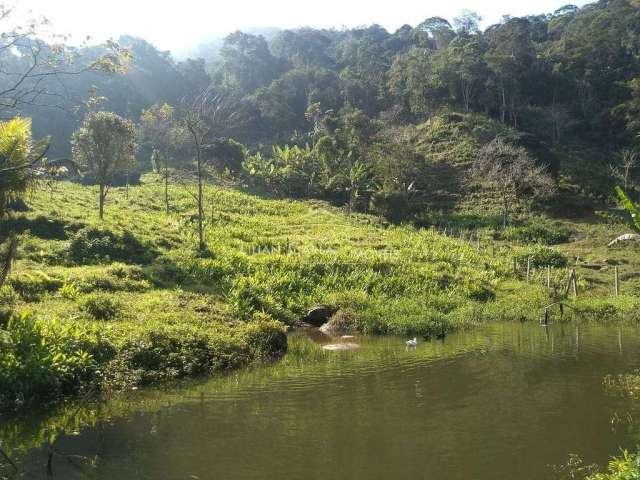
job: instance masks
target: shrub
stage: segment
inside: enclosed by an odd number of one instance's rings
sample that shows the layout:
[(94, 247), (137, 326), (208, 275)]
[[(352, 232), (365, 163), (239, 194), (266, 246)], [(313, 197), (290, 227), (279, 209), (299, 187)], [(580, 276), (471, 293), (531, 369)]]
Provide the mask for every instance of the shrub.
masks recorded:
[(329, 335), (338, 335), (355, 332), (360, 328), (354, 314), (351, 310), (340, 309), (335, 314), (331, 316), (327, 323), (320, 328), (322, 332)]
[(588, 480), (628, 480), (640, 478), (640, 455), (637, 453), (631, 453), (625, 450), (619, 457), (616, 457), (609, 461), (607, 472), (594, 474), (586, 478)]
[(535, 222), (524, 225), (508, 227), (499, 234), (499, 237), (504, 240), (525, 243), (538, 243), (546, 245), (554, 245), (567, 242), (569, 240), (571, 233), (567, 228), (554, 224), (547, 224), (540, 222)]
[(121, 303), (110, 295), (102, 293), (94, 293), (86, 296), (82, 301), (81, 306), (81, 310), (85, 312), (96, 320), (111, 320), (118, 316), (121, 313), (122, 307)]
[(64, 283), (60, 289), (59, 292), (62, 297), (70, 300), (74, 300), (80, 295), (80, 290), (75, 282), (65, 279)]
[(36, 301), (40, 299), (43, 294), (50, 292), (54, 292), (61, 288), (64, 282), (60, 279), (51, 277), (43, 272), (35, 272), (31, 273), (23, 273), (11, 276), (8, 283), (18, 295), (28, 302)]
[(282, 356), (287, 350), (287, 337), (285, 333), (283, 324), (273, 320), (266, 315), (262, 314), (254, 315), (254, 319), (243, 327), (243, 334), (244, 340), (248, 346), (253, 358), (264, 359), (273, 359)]
[(185, 324), (179, 325), (165, 325), (141, 332), (125, 342), (117, 357), (109, 367), (109, 383), (120, 388), (122, 380), (129, 384), (148, 384), (188, 376), (200, 375), (240, 366), (254, 360), (274, 358), (283, 354), (286, 350), (287, 340), (281, 323), (265, 318), (261, 318), (242, 325), (233, 333), (227, 329), (219, 331), (208, 328), (200, 328)]
[(0, 407), (16, 406), (35, 400), (49, 399), (86, 388), (100, 378), (99, 365), (113, 357), (115, 353), (114, 347), (93, 327), (69, 322), (49, 321), (45, 322), (37, 319), (30, 314), (11, 315), (4, 329), (0, 329), (0, 400)]
[(133, 266), (116, 263), (101, 271), (84, 274), (82, 273), (73, 277), (73, 281), (77, 286), (78, 290), (83, 293), (89, 293), (98, 290), (102, 290), (112, 292), (120, 291), (135, 292), (145, 291), (150, 288), (150, 284), (146, 277), (146, 273), (138, 266)]
[(69, 245), (69, 256), (72, 261), (79, 264), (88, 263), (98, 263), (112, 261), (121, 261), (126, 263), (143, 264), (148, 263), (156, 256), (156, 252), (150, 247), (142, 243), (129, 232), (125, 232), (119, 235), (109, 230), (92, 227), (87, 227), (78, 231), (74, 236)]
[(566, 256), (559, 252), (551, 248), (539, 245), (530, 247), (521, 250), (514, 256), (521, 265), (526, 265), (529, 258), (531, 261), (531, 267), (538, 268), (549, 266), (557, 268), (562, 268), (567, 266), (568, 260)]

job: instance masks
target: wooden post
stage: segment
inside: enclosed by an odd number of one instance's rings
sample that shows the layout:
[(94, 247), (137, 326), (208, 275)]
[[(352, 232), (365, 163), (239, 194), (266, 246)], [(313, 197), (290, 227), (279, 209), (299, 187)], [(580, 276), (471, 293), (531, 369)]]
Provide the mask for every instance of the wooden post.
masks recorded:
[(527, 269), (526, 280), (528, 284), (530, 281), (531, 260), (531, 259), (529, 256), (527, 259)]
[(568, 295), (571, 290), (573, 291), (573, 295), (577, 297), (578, 293), (577, 288), (577, 277), (575, 267), (571, 272), (569, 276), (569, 278), (565, 294)]
[(615, 296), (617, 297), (619, 294), (619, 275), (618, 266), (615, 266), (614, 269), (614, 288)]
[(551, 288), (551, 268), (549, 264), (547, 267), (547, 287), (549, 291)]

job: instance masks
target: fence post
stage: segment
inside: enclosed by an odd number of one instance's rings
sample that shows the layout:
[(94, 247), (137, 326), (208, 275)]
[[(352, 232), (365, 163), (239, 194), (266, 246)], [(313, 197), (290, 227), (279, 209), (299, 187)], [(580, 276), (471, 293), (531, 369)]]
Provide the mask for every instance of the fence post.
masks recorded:
[(527, 267), (526, 280), (528, 284), (530, 281), (530, 275), (531, 263), (531, 259), (529, 256), (527, 259)]
[(570, 290), (573, 290), (573, 294), (577, 297), (578, 293), (577, 288), (577, 277), (575, 267), (570, 273), (565, 295), (569, 294)]
[(551, 288), (551, 268), (549, 264), (547, 267), (547, 287), (549, 291)]
[(615, 266), (614, 269), (614, 288), (615, 296), (617, 297), (619, 294), (619, 273), (618, 266)]

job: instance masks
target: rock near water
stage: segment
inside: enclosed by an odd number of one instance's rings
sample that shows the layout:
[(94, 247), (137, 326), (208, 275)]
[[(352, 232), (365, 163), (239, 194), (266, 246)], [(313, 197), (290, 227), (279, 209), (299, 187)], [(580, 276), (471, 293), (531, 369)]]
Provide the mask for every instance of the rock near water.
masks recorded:
[(330, 305), (319, 305), (314, 307), (309, 310), (305, 317), (302, 318), (302, 321), (316, 327), (320, 327), (321, 326), (328, 321), (331, 316), (339, 309), (337, 307)]

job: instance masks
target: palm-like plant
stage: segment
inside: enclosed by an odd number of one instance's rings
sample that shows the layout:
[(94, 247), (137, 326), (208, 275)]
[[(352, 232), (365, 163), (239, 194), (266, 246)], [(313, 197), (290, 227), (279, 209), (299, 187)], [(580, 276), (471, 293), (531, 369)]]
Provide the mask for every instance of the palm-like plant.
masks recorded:
[[(621, 187), (617, 186), (615, 190), (621, 205), (626, 209), (630, 216), (630, 225), (635, 231), (640, 232), (640, 205), (634, 204), (623, 189)], [(628, 233), (618, 237), (609, 243), (608, 246), (611, 247), (621, 242), (632, 240), (640, 240), (640, 233)]]
[(615, 189), (617, 195), (620, 203), (627, 211), (629, 213), (631, 220), (631, 225), (636, 231), (640, 232), (640, 205), (634, 204), (625, 192), (621, 187), (617, 186)]
[(77, 174), (77, 169), (74, 163), (68, 159), (47, 160), (46, 156), (49, 146), (49, 139), (45, 138), (39, 141), (33, 141), (31, 130), (31, 119), (17, 117), (7, 121), (0, 121), (0, 217), (6, 213), (8, 203), (19, 198), (34, 184), (36, 180), (53, 174), (58, 174), (62, 171), (71, 171)]

